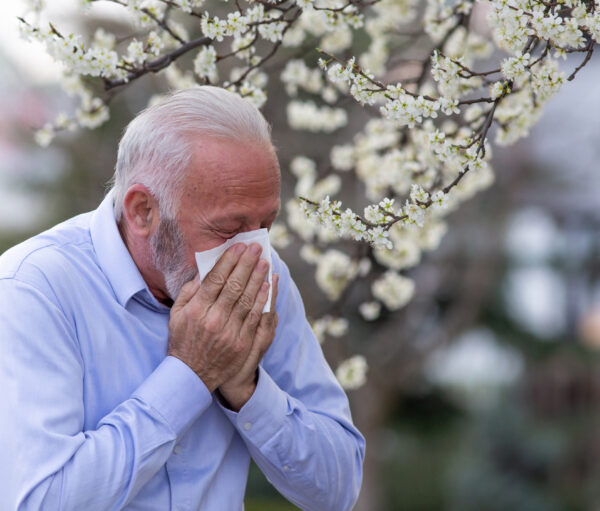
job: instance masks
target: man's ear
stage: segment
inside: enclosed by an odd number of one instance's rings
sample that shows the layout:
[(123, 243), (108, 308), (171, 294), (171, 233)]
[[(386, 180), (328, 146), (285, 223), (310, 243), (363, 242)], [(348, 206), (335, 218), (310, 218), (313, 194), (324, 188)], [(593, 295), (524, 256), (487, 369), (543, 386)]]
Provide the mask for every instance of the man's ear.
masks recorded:
[(148, 237), (154, 230), (158, 224), (160, 219), (158, 202), (146, 186), (139, 184), (134, 184), (126, 192), (123, 203), (123, 215), (129, 232), (140, 237)]

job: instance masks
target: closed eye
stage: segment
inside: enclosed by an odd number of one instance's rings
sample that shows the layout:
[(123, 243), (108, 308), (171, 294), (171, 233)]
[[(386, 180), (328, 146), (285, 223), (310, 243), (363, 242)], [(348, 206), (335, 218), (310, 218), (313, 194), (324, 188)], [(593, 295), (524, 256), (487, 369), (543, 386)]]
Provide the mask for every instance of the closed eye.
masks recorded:
[(235, 236), (238, 232), (239, 231), (236, 230), (232, 231), (215, 231), (215, 235), (216, 234), (220, 237), (225, 239), (229, 239)]

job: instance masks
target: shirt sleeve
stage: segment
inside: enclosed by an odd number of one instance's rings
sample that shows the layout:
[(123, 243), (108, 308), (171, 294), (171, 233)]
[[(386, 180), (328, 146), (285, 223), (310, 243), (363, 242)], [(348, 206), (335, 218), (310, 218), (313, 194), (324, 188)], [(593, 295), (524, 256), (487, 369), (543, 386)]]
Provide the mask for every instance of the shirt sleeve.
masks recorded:
[[(95, 430), (84, 431), (83, 381), (84, 369), (76, 334), (76, 325), (69, 322), (58, 304), (29, 283), (10, 278), (0, 280), (0, 387), (2, 394), (0, 401), (0, 451), (5, 462), (0, 464), (0, 509), (23, 510), (117, 510), (126, 505), (140, 489), (166, 462), (178, 438), (212, 402), (212, 395), (187, 365), (173, 357), (167, 357), (129, 398), (100, 420)], [(185, 393), (179, 392), (183, 387), (190, 390)]]
[(270, 482), (290, 501), (306, 511), (341, 511), (351, 509), (357, 498), (361, 483), (365, 444), (364, 439), (352, 422), (346, 396), (324, 358), (322, 351), (306, 318), (301, 298), (285, 264), (275, 256), (273, 269), (280, 274), (279, 294), (277, 299), (278, 325), (273, 343), (261, 363), (256, 391), (238, 413), (222, 407), (246, 444), (252, 457)]

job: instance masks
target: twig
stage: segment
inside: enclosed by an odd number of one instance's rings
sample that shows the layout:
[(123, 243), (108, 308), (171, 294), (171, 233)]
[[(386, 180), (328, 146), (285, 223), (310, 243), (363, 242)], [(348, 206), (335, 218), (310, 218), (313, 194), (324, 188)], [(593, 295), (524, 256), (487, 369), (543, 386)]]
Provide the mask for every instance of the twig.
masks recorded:
[(208, 37), (200, 37), (185, 44), (170, 53), (144, 63), (143, 67), (135, 70), (128, 74), (125, 79), (104, 80), (104, 89), (107, 91), (126, 84), (131, 81), (149, 73), (156, 73), (165, 68), (181, 56), (192, 50), (201, 46), (205, 46), (211, 43), (212, 39)]
[(166, 31), (167, 33), (181, 44), (186, 44), (186, 41), (174, 32), (168, 25), (166, 19), (161, 20), (153, 14), (148, 8), (143, 8), (140, 10), (150, 17), (155, 23)]
[(288, 22), (287, 26), (282, 30), (282, 38), (274, 44), (270, 51), (256, 63), (248, 67), (236, 81), (231, 83), (230, 86), (237, 86), (241, 84), (251, 71), (259, 67), (272, 57), (277, 51), (281, 45), (283, 41), (283, 37), (294, 21), (298, 18), (302, 11), (301, 9), (298, 9), (294, 15), (290, 19), (286, 20), (275, 20), (282, 22)]
[(594, 40), (590, 38), (590, 39), (587, 46), (587, 52), (585, 57), (581, 64), (579, 65), (567, 79), (568, 81), (572, 81), (575, 77), (578, 72), (588, 63), (593, 53), (594, 49)]

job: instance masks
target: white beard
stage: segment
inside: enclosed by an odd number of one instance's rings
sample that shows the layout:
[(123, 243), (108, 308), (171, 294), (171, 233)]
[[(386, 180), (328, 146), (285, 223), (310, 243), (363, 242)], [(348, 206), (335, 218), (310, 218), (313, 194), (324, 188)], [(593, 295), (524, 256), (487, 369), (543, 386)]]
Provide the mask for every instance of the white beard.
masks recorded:
[(184, 241), (183, 236), (175, 220), (171, 218), (161, 218), (158, 226), (155, 232), (150, 237), (150, 244), (152, 259), (155, 268), (163, 274), (167, 291), (171, 299), (175, 301), (181, 289), (185, 283), (191, 280), (197, 275), (197, 268), (187, 266), (184, 261), (185, 257)]

